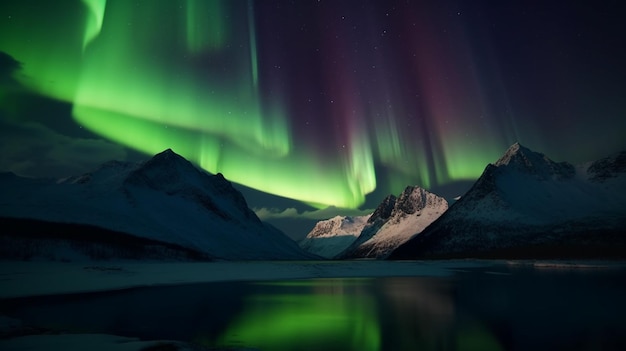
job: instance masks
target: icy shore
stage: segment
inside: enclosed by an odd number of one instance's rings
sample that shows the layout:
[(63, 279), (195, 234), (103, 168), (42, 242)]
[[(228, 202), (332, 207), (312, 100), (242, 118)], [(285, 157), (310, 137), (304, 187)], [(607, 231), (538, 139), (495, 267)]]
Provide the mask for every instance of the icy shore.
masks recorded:
[(402, 262), (363, 260), (354, 261), (246, 261), (234, 262), (230, 261), (199, 263), (174, 263), (152, 262), (148, 263), (124, 262), (0, 262), (0, 299), (35, 296), (106, 291), (148, 286), (184, 284), (225, 281), (244, 281), (344, 277), (417, 276), (449, 276), (456, 269), (485, 266), (489, 263), (472, 260), (440, 261), (410, 261)]

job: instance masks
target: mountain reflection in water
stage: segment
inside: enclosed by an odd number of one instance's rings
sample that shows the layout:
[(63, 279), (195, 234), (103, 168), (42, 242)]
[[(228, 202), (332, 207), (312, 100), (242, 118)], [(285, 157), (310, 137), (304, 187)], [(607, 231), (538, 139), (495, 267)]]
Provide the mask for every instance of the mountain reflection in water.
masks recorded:
[(625, 304), (626, 282), (623, 269), (552, 269), (548, 267), (506, 265), (457, 271), (446, 277), (327, 278), (268, 282), (230, 282), (132, 289), (125, 291), (0, 301), (0, 312), (33, 325), (73, 332), (97, 332), (152, 339), (171, 339), (195, 343), (210, 348), (248, 348), (264, 350), (550, 350), (558, 349), (587, 350), (626, 349)]

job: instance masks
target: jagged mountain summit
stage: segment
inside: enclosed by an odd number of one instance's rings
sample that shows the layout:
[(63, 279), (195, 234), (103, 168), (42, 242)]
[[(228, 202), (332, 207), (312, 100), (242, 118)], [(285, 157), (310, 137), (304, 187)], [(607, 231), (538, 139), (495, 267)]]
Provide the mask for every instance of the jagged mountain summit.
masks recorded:
[[(0, 201), (0, 217), (14, 224), (23, 224), (25, 219), (37, 221), (36, 228), (47, 228), (45, 223), (80, 225), (84, 233), (74, 233), (72, 240), (79, 236), (81, 241), (89, 237), (91, 231), (107, 231), (99, 237), (124, 236), (119, 240), (146, 240), (152, 245), (163, 244), (170, 248), (189, 250), (209, 258), (224, 259), (301, 259), (313, 257), (299, 248), (295, 242), (276, 229), (263, 223), (248, 207), (244, 198), (221, 174), (211, 175), (198, 169), (185, 159), (169, 149), (142, 163), (110, 161), (92, 172), (59, 180), (49, 179), (29, 179), (6, 173), (0, 176), (0, 189), (3, 195)], [(28, 235), (32, 230), (32, 222), (28, 222), (31, 229), (17, 230)], [(76, 230), (65, 227), (56, 231)]]
[(370, 215), (364, 216), (337, 216), (330, 219), (317, 222), (315, 226), (305, 238), (299, 242), (300, 247), (307, 251), (325, 258), (333, 258), (341, 253), (355, 241), (365, 226)]
[(327, 258), (383, 258), (394, 249), (422, 230), (442, 214), (448, 207), (446, 200), (417, 186), (408, 186), (398, 197), (391, 195), (386, 197), (371, 215), (358, 217), (346, 217), (338, 216), (324, 221), (320, 221), (300, 244), (301, 247), (308, 251)]
[(626, 169), (626, 152), (585, 165), (574, 166), (566, 162), (554, 162), (544, 155), (516, 143), (510, 147), (502, 157), (493, 164), (489, 164), (471, 189), (463, 196), (443, 215), (420, 234), (399, 247), (390, 255), (391, 259), (438, 257), (556, 258), (577, 257), (622, 257), (626, 255)]
[(397, 198), (391, 195), (384, 199), (371, 216), (357, 239), (341, 254), (341, 258), (384, 258), (393, 250), (420, 232), (447, 210), (448, 204), (446, 200), (417, 186), (408, 186)]

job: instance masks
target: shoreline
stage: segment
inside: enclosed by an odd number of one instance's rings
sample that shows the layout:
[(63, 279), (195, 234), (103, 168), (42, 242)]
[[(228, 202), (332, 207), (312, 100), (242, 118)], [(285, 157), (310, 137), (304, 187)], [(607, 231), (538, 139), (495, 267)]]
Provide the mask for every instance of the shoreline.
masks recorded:
[(626, 269), (626, 261), (552, 260), (489, 260), (467, 259), (465, 260), (411, 261), (389, 261), (367, 260), (337, 261), (237, 261), (197, 262), (181, 262), (91, 261), (78, 262), (14, 261), (0, 261), (0, 300), (28, 297), (113, 291), (142, 287), (234, 281), (257, 281), (326, 278), (368, 278), (402, 276), (431, 277), (447, 277), (464, 270), (474, 268), (494, 267), (569, 270), (592, 269)]

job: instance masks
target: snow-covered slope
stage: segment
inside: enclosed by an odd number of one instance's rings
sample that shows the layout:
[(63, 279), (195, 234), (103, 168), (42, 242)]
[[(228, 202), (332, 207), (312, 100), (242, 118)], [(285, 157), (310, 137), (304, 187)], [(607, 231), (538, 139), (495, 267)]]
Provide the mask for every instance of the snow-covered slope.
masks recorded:
[(327, 220), (319, 221), (307, 236), (299, 243), (300, 247), (307, 251), (326, 258), (334, 258), (352, 244), (357, 238), (365, 226), (370, 215), (364, 216), (337, 216)]
[(211, 175), (197, 169), (189, 162), (169, 149), (139, 164), (113, 161), (104, 164), (93, 172), (60, 180), (22, 178), (10, 173), (0, 174), (0, 217), (37, 219), (44, 221), (90, 225), (121, 233), (177, 245), (204, 253), (214, 258), (235, 259), (294, 259), (311, 258), (309, 254), (299, 248), (296, 243), (274, 228), (266, 225), (248, 208), (245, 199), (221, 174)]
[(541, 153), (534, 152), (516, 143), (496, 162), (487, 166), (484, 172), (471, 189), (442, 216), (423, 232), (393, 252), (389, 258), (454, 257), (482, 256), (487, 257), (593, 257), (626, 256), (626, 240), (626, 152), (592, 163), (576, 167), (566, 162), (554, 162)]
[(397, 197), (390, 195), (386, 197), (371, 215), (358, 217), (349, 217), (337, 216), (328, 220), (320, 221), (300, 244), (303, 249), (326, 258), (383, 258), (400, 245), (421, 231), (446, 211), (448, 205), (446, 200), (417, 186), (409, 186)]
[(447, 210), (448, 204), (446, 200), (417, 186), (408, 186), (397, 198), (392, 195), (385, 198), (368, 220), (368, 222), (357, 239), (340, 255), (344, 258), (384, 258), (393, 250), (420, 232)]

